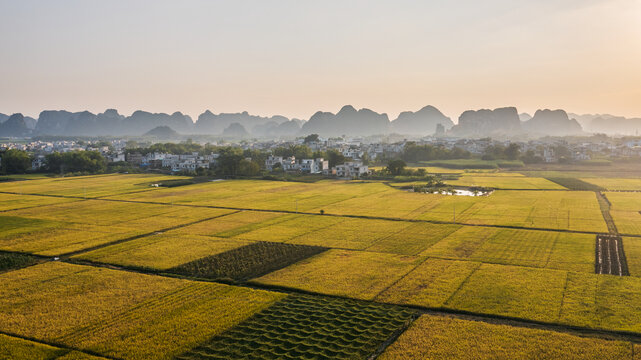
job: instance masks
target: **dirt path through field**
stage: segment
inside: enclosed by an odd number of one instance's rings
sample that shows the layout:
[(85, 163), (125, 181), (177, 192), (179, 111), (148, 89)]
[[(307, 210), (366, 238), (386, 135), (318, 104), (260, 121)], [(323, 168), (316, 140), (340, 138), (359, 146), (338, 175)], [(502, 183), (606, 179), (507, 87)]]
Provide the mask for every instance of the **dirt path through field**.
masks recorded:
[(629, 276), (626, 258), (623, 248), (623, 242), (621, 237), (610, 213), (611, 204), (605, 195), (601, 192), (597, 190), (596, 194), (598, 202), (600, 206), (603, 217), (608, 227), (609, 234), (601, 234), (596, 236), (596, 242), (595, 273), (600, 274), (608, 274), (622, 276)]

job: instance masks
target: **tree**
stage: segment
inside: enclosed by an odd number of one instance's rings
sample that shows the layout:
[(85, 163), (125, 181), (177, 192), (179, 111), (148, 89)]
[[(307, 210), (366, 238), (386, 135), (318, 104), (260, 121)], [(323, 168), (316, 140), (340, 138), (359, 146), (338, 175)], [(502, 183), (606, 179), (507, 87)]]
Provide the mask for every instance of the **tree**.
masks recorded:
[(399, 159), (400, 160), (394, 160), (388, 163), (387, 168), (388, 172), (393, 175), (400, 175), (403, 171), (406, 166), (407, 166), (405, 162), (404, 161)]
[(317, 134), (310, 134), (304, 138), (304, 143), (307, 144), (314, 142), (317, 142), (319, 139), (319, 135)]
[(6, 174), (11, 174), (24, 173), (31, 168), (31, 156), (27, 152), (20, 150), (11, 149), (6, 151), (2, 154), (1, 159), (2, 172)]
[(514, 143), (510, 143), (504, 151), (505, 157), (509, 160), (516, 160), (519, 158), (520, 154), (520, 147), (518, 144)]
[(46, 169), (51, 172), (85, 172), (98, 173), (103, 172), (106, 168), (106, 159), (97, 151), (73, 151), (65, 153), (54, 153), (50, 154), (45, 157)]
[(260, 167), (256, 162), (245, 159), (242, 159), (239, 163), (238, 168), (238, 172), (240, 175), (249, 176), (253, 176), (257, 175), (260, 171)]
[(329, 167), (331, 168), (337, 165), (344, 164), (346, 159), (344, 155), (338, 151), (334, 149), (329, 149), (326, 153)]

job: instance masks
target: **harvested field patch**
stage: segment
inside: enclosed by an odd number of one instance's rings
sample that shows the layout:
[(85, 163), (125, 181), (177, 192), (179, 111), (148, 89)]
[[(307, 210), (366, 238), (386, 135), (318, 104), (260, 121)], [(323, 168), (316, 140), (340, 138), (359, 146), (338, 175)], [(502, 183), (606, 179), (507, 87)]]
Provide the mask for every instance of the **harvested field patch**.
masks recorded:
[(632, 344), (628, 342), (588, 338), (546, 330), (525, 328), (430, 315), (424, 315), (415, 321), (410, 326), (379, 358), (383, 360), (412, 359), (460, 359), (464, 360), (507, 359), (522, 360), (529, 359), (616, 360), (633, 360)]
[(203, 278), (245, 280), (263, 275), (322, 252), (328, 249), (322, 247), (264, 242), (257, 242), (244, 246), (235, 248), (228, 251), (202, 258), (168, 269), (167, 272)]
[(190, 351), (177, 357), (180, 359), (349, 359), (366, 358), (371, 354), (394, 333), (406, 326), (414, 315), (412, 311), (392, 306), (379, 304), (366, 304), (358, 301), (306, 296), (289, 296), (235, 327), (213, 338)]
[(446, 181), (447, 185), (470, 187), (478, 187), (502, 189), (540, 190), (564, 190), (565, 187), (549, 180), (544, 178), (519, 176), (479, 176), (476, 174), (463, 174), (456, 180), (450, 180)]

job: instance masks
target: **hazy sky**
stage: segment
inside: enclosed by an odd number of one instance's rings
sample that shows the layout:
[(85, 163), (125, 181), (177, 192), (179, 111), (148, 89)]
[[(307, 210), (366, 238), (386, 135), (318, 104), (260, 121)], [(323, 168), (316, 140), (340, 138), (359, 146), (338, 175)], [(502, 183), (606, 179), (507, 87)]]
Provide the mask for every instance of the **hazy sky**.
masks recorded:
[(127, 115), (137, 109), (159, 112), (183, 111), (195, 118), (207, 108), (217, 113), (247, 111), (256, 114), (308, 118), (317, 110), (337, 112), (344, 103), (388, 113), (393, 120), (402, 110), (417, 110), (427, 104), (434, 105), (456, 121), (462, 110), (516, 105), (519, 111), (532, 112), (539, 108), (560, 108), (579, 113), (605, 113), (641, 117), (641, 0), (576, 0), (354, 1), (348, 0), (326, 1), (241, 1), (151, 0), (147, 1), (85, 0), (0, 0), (0, 113), (20, 112), (33, 116), (46, 109), (90, 110), (96, 113), (112, 107)]

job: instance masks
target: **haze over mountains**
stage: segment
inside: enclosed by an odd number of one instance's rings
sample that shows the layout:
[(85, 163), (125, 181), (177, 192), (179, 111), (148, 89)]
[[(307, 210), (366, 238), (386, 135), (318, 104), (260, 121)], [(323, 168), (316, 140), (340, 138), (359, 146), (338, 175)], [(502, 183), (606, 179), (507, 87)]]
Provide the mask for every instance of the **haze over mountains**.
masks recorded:
[[(309, 120), (291, 119), (278, 115), (267, 117), (252, 115), (247, 112), (215, 114), (209, 110), (199, 115), (195, 123), (191, 117), (180, 112), (171, 114), (136, 111), (129, 116), (123, 116), (114, 109), (109, 109), (102, 113), (58, 111), (42, 111), (37, 120), (20, 114), (8, 115), (0, 114), (0, 136), (15, 137), (44, 135), (65, 136), (143, 136), (183, 134), (214, 135), (237, 138), (257, 137), (262, 138), (290, 137), (315, 133), (325, 137), (346, 135), (351, 136), (364, 136), (394, 134), (418, 136), (434, 135), (440, 127), (441, 135), (460, 137), (513, 136), (525, 135), (532, 136), (555, 136), (578, 135), (588, 132), (628, 135), (638, 134), (641, 129), (641, 118), (630, 119), (608, 115), (584, 115), (568, 114), (563, 110), (537, 110), (533, 116), (525, 113), (519, 114), (515, 107), (472, 110), (465, 111), (459, 116), (457, 125), (434, 106), (428, 105), (415, 112), (406, 110), (391, 122), (388, 115), (364, 108), (359, 110), (347, 104), (336, 113), (319, 111), (312, 115)], [(149, 132), (163, 126), (163, 131)]]

